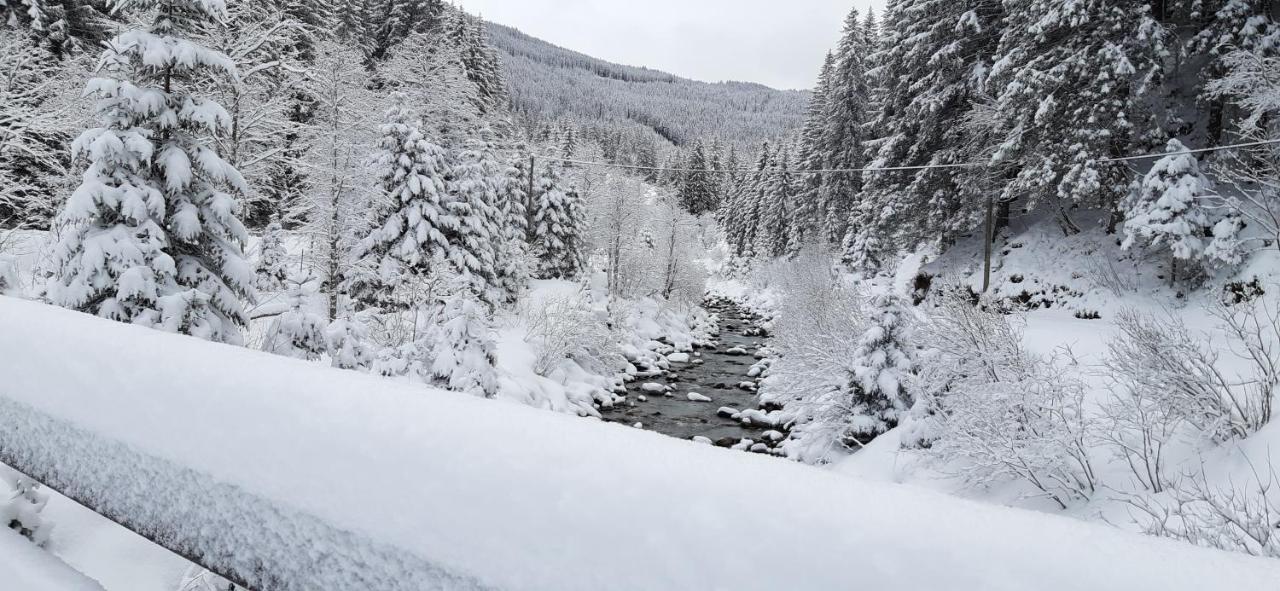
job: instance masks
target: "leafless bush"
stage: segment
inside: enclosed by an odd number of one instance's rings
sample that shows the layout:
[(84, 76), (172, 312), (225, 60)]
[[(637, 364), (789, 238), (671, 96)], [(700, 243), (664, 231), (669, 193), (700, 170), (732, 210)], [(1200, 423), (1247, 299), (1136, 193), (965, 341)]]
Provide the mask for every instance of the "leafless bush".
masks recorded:
[(1097, 286), (1107, 290), (1118, 297), (1137, 291), (1136, 274), (1131, 270), (1121, 269), (1114, 259), (1099, 252), (1096, 256), (1085, 257), (1083, 273), (1086, 278)]
[(1202, 546), (1272, 558), (1280, 558), (1280, 503), (1276, 499), (1277, 474), (1273, 466), (1264, 476), (1254, 467), (1250, 481), (1241, 486), (1232, 481), (1224, 486), (1209, 485), (1203, 472), (1187, 477), (1172, 485), (1166, 499), (1138, 497), (1128, 500), (1134, 509), (1134, 518), (1148, 534), (1177, 539)]
[(1074, 500), (1090, 498), (1098, 486), (1090, 451), (1095, 430), (1084, 408), (1084, 389), (1066, 355), (1045, 359), (1023, 349), (1021, 330), (1010, 317), (973, 304), (953, 289), (939, 304), (938, 312), (923, 329), (921, 338), (928, 348), (914, 386), (919, 400), (914, 419), (930, 427), (909, 432), (903, 442), (915, 444), (972, 486), (983, 486), (1009, 480), (1022, 480), (1065, 509)]
[(1246, 437), (1269, 422), (1277, 376), (1272, 339), (1280, 335), (1280, 328), (1273, 314), (1265, 313), (1266, 323), (1253, 306), (1218, 310), (1218, 315), (1241, 354), (1255, 363), (1256, 376), (1242, 380), (1233, 379), (1222, 371), (1218, 351), (1210, 339), (1193, 337), (1183, 322), (1174, 316), (1157, 317), (1130, 311), (1122, 312), (1116, 317), (1120, 335), (1110, 343), (1110, 353), (1105, 363), (1107, 370), (1134, 398), (1149, 402), (1169, 415), (1161, 421), (1181, 419), (1219, 442)]
[(1111, 397), (1102, 406), (1102, 428), (1098, 432), (1103, 444), (1114, 450), (1119, 459), (1125, 462), (1138, 483), (1147, 490), (1157, 493), (1162, 492), (1168, 488), (1170, 480), (1166, 472), (1166, 451), (1168, 446), (1174, 442), (1186, 424), (1185, 418), (1171, 409), (1146, 389), (1133, 387), (1122, 376), (1111, 389)]
[(557, 370), (565, 359), (574, 361), (588, 371), (598, 375), (612, 375), (626, 364), (620, 350), (617, 337), (582, 297), (553, 297), (540, 302), (536, 308), (526, 306), (523, 315), (526, 320), (528, 332), (525, 340), (533, 345), (537, 356), (533, 367), (538, 375), (546, 376)]

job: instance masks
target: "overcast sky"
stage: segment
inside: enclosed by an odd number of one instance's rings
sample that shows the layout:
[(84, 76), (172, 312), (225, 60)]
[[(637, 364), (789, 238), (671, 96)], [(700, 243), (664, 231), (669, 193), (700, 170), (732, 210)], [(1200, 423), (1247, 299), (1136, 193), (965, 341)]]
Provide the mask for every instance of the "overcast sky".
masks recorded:
[(463, 7), (492, 21), (511, 26), (554, 44), (612, 62), (653, 68), (690, 78), (707, 81), (735, 80), (757, 82), (778, 88), (808, 88), (813, 84), (825, 53), (837, 44), (845, 16), (855, 4), (864, 12), (870, 5), (879, 10), (885, 0), (456, 0)]

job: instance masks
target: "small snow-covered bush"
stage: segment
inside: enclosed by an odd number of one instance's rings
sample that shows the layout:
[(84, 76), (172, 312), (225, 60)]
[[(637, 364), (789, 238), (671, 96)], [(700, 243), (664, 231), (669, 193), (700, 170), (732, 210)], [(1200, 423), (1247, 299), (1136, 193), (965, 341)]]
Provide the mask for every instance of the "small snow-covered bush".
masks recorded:
[(44, 520), (42, 513), (49, 499), (48, 494), (42, 490), (38, 482), (6, 466), (0, 465), (0, 524), (19, 533), (36, 544), (43, 546), (48, 540), (52, 526)]
[[(1280, 373), (1280, 361), (1276, 357), (1277, 342), (1280, 338), (1280, 318), (1268, 310), (1253, 306), (1219, 307), (1214, 311), (1230, 341), (1227, 348), (1214, 345), (1211, 338), (1193, 335), (1180, 319), (1172, 316), (1160, 317), (1127, 311), (1118, 314), (1116, 324), (1121, 333), (1111, 342), (1106, 368), (1135, 398), (1151, 401), (1160, 407), (1160, 412), (1185, 421), (1214, 440), (1221, 441), (1246, 437), (1269, 423)], [(1220, 360), (1220, 350), (1231, 350), (1252, 364), (1254, 374), (1241, 379), (1223, 372)]]
[(376, 357), (376, 349), (370, 340), (370, 332), (365, 319), (360, 315), (352, 315), (334, 320), (326, 330), (326, 341), (331, 362), (334, 368), (353, 370), (362, 370), (371, 367)]
[(282, 356), (307, 360), (318, 360), (328, 349), (325, 319), (314, 309), (318, 300), (319, 281), (296, 274), (287, 279), (287, 290), (288, 310), (273, 320), (265, 336), (261, 350)]
[(1024, 350), (1021, 329), (1010, 317), (970, 302), (967, 293), (953, 289), (941, 300), (936, 314), (922, 327), (920, 339), (927, 349), (920, 361), (921, 369), (911, 381), (918, 400), (903, 439), (905, 445), (916, 447), (973, 487), (1017, 480), (1030, 484), (1039, 494), (1065, 508), (1073, 501), (1090, 498), (1098, 484), (1090, 452), (1093, 426), (1084, 408), (1084, 387), (1065, 360), (1043, 358)]
[(1233, 482), (1220, 486), (1211, 485), (1203, 472), (1183, 479), (1172, 484), (1168, 493), (1161, 497), (1135, 497), (1128, 502), (1136, 509), (1135, 519), (1148, 534), (1177, 539), (1201, 546), (1271, 558), (1280, 558), (1280, 496), (1276, 490), (1278, 479), (1272, 467), (1264, 476), (1255, 470), (1249, 483), (1238, 485)]
[(585, 298), (580, 296), (550, 297), (540, 302), (536, 309), (527, 308), (524, 315), (528, 330), (525, 340), (533, 345), (536, 352), (534, 369), (537, 374), (545, 377), (554, 373), (565, 360), (571, 360), (589, 372), (598, 375), (613, 375), (626, 366), (626, 359), (622, 356), (617, 337), (603, 318), (599, 317)]

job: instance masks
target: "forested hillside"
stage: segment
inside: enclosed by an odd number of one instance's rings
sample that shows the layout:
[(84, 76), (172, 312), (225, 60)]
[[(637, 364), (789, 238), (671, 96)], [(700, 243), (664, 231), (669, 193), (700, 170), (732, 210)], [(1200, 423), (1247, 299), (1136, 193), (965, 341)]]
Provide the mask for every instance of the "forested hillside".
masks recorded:
[(556, 46), (506, 26), (489, 23), (490, 40), (499, 51), (510, 88), (514, 111), (534, 125), (565, 118), (581, 126), (623, 129), (637, 127), (652, 131), (665, 141), (682, 147), (696, 140), (716, 138), (727, 144), (748, 145), (786, 134), (799, 127), (803, 115), (807, 92), (777, 90), (753, 83), (727, 81), (710, 83), (685, 79), (651, 69), (614, 64)]

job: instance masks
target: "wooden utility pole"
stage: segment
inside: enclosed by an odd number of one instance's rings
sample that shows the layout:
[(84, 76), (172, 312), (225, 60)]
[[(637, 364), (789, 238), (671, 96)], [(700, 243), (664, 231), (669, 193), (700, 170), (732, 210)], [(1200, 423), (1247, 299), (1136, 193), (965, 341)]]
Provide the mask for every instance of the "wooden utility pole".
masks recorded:
[(984, 274), (982, 292), (985, 293), (990, 289), (994, 235), (994, 198), (991, 196), (989, 188), (986, 203), (986, 216), (983, 236), (984, 242)]

